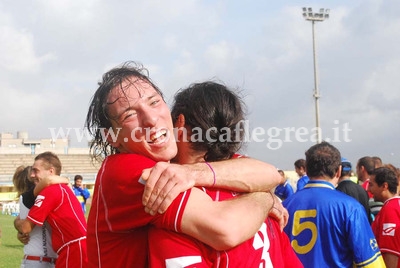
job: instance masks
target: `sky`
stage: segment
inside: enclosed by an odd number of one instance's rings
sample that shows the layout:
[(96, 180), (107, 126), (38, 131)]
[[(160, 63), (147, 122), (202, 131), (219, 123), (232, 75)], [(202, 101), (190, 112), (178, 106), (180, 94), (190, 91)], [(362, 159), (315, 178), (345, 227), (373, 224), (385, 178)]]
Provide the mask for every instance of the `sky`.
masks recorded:
[[(0, 132), (28, 131), (30, 138), (51, 138), (51, 130), (83, 129), (88, 106), (103, 73), (125, 61), (132, 60), (142, 63), (149, 70), (151, 79), (163, 90), (167, 102), (171, 104), (176, 91), (193, 83), (212, 79), (238, 91), (246, 102), (249, 138), (241, 152), (286, 170), (292, 170), (294, 161), (304, 157), (304, 152), (315, 143), (315, 114), (312, 24), (302, 17), (302, 7), (312, 7), (314, 11), (324, 8), (330, 8), (330, 19), (315, 24), (316, 57), (320, 96), (319, 110), (322, 139), (329, 141), (355, 166), (358, 159), (364, 156), (380, 156), (384, 162), (400, 167), (400, 83), (398, 77), (400, 66), (400, 0), (274, 1), (251, 0), (247, 1), (200, 1), (192, 0), (152, 1), (58, 0), (16, 1), (6, 0), (0, 2), (0, 91), (2, 104), (0, 108)], [(72, 146), (85, 146), (85, 142), (71, 132), (70, 137)]]

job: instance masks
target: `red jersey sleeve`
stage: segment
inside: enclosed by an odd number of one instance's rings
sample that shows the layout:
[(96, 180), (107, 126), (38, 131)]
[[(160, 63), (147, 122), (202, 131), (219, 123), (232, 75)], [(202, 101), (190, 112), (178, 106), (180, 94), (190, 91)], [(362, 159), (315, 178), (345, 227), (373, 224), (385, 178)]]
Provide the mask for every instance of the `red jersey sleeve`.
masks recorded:
[(183, 213), (187, 203), (190, 196), (191, 190), (187, 190), (179, 195), (172, 203), (164, 214), (156, 216), (152, 222), (155, 227), (176, 231), (174, 232), (181, 232), (181, 224)]
[(88, 245), (89, 267), (124, 267), (128, 265), (138, 267), (147, 267), (148, 241), (147, 232), (149, 224), (156, 223), (166, 224), (169, 229), (178, 228), (182, 217), (184, 208), (190, 193), (181, 194), (172, 204), (165, 214), (152, 216), (144, 211), (142, 200), (144, 185), (140, 180), (143, 169), (153, 167), (156, 162), (143, 156), (132, 154), (117, 154), (108, 157), (104, 160), (96, 179), (91, 208), (88, 219), (87, 241)]
[(118, 154), (106, 157), (96, 179), (95, 190), (92, 203), (91, 211), (88, 222), (98, 222), (104, 220), (105, 224), (98, 224), (99, 231), (105, 231), (124, 232), (153, 223), (161, 225), (165, 228), (174, 229), (178, 229), (190, 191), (180, 194), (174, 201), (165, 214), (153, 216), (145, 212), (142, 200), (144, 185), (140, 179), (143, 169), (150, 168), (156, 165), (154, 161), (141, 155), (133, 154)]
[(27, 217), (29, 219), (36, 224), (42, 226), (44, 222), (48, 216), (55, 208), (61, 204), (61, 199), (62, 195), (59, 183), (55, 185), (51, 185), (42, 190), (40, 194), (36, 197), (35, 202), (33, 206), (30, 210)]
[(96, 179), (95, 189), (89, 220), (93, 220), (97, 222), (104, 221), (104, 224), (99, 224), (99, 231), (106, 231), (125, 232), (138, 227), (144, 226), (150, 222), (152, 218), (151, 214), (145, 213), (142, 203), (142, 197), (144, 186), (139, 180), (143, 169), (153, 167), (155, 162), (145, 157), (134, 154), (118, 154), (107, 157), (104, 161)]

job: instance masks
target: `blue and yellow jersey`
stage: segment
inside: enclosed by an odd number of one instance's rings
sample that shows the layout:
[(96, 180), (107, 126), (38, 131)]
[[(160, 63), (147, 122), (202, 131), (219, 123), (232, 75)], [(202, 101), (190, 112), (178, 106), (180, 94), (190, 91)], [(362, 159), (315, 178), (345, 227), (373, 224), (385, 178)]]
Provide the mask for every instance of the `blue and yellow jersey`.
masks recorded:
[(284, 230), (289, 237), (292, 246), (305, 267), (366, 267), (370, 268), (381, 267), (385, 267), (385, 265), (373, 233), (368, 221), (364, 208), (353, 198), (336, 190), (332, 184), (326, 181), (316, 180), (310, 180), (302, 191), (300, 191), (291, 196), (282, 203), (288, 209), (289, 215), (289, 222)]

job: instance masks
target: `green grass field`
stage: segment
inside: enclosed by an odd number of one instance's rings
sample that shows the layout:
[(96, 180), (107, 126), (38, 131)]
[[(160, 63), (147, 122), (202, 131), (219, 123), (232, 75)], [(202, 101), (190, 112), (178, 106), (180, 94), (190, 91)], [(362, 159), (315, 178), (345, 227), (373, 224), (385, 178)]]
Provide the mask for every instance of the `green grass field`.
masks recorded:
[(21, 262), (23, 255), (23, 244), (18, 241), (16, 237), (17, 233), (14, 227), (13, 222), (15, 218), (14, 216), (0, 214), (0, 227), (1, 231), (0, 246), (0, 268), (15, 268), (20, 267)]

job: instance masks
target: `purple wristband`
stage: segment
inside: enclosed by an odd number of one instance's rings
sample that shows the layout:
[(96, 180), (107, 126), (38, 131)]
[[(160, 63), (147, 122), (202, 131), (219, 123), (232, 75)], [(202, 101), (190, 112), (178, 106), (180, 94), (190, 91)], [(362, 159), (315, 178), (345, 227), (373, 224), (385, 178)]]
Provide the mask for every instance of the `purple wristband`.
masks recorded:
[(214, 187), (216, 182), (216, 176), (215, 172), (212, 167), (208, 162), (205, 162), (205, 164), (209, 167), (213, 174), (213, 183), (211, 187)]

